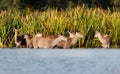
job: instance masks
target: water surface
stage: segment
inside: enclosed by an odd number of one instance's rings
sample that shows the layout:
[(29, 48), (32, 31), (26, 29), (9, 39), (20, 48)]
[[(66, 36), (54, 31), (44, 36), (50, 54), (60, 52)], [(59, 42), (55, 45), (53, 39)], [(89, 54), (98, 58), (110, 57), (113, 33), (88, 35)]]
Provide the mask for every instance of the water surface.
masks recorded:
[(8, 49), (1, 48), (0, 51), (0, 74), (119, 74), (120, 72), (120, 50), (116, 49), (80, 49), (65, 49), (67, 50), (59, 49), (40, 49), (42, 50), (36, 49), (25, 49), (11, 48), (13, 49), (6, 48)]

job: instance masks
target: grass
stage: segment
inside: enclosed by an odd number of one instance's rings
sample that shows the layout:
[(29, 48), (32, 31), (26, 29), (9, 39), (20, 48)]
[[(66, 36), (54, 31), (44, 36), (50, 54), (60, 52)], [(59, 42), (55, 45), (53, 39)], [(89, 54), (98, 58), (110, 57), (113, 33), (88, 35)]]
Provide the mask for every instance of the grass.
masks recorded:
[(57, 35), (61, 33), (67, 36), (69, 36), (68, 35), (67, 31), (70, 30), (74, 32), (79, 31), (83, 34), (84, 34), (84, 38), (83, 39), (79, 39), (79, 41), (76, 45), (75, 47), (80, 48), (80, 47), (91, 48), (96, 47), (100, 47), (100, 43), (98, 39), (96, 38), (94, 38), (95, 30), (100, 30), (104, 33), (102, 34), (109, 34), (112, 38), (113, 43), (112, 46), (114, 48), (118, 48), (120, 44), (120, 12), (116, 11), (112, 11), (112, 13), (109, 9), (107, 10), (103, 10), (99, 8), (87, 8), (83, 6), (82, 7), (78, 7), (71, 9), (70, 9), (63, 11), (59, 11), (56, 9), (49, 9), (45, 11), (41, 12), (37, 11), (25, 10), (27, 11), (11, 10), (1, 11), (0, 16), (0, 47), (6, 47), (7, 44), (9, 48), (10, 47), (14, 47), (14, 33), (13, 28), (16, 24), (19, 29), (19, 34), (30, 33), (33, 37), (38, 31), (43, 33), (44, 36), (47, 36), (52, 34)]

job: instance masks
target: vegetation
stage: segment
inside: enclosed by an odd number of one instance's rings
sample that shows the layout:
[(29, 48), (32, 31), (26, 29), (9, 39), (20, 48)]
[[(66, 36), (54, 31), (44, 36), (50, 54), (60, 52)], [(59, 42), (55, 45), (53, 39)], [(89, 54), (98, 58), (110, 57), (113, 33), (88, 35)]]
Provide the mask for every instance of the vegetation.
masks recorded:
[(120, 11), (120, 1), (118, 0), (0, 0), (0, 9), (5, 9), (14, 8), (23, 9), (27, 7), (32, 8), (30, 9), (45, 10), (50, 7), (51, 8), (65, 9), (69, 7), (74, 7), (79, 5), (83, 5), (83, 4), (89, 7), (100, 7), (104, 9), (107, 9), (109, 7), (111, 10), (112, 8), (119, 9)]
[(74, 32), (79, 31), (84, 34), (84, 38), (80, 39), (79, 40), (75, 47), (86, 47), (84, 48), (93, 47), (100, 47), (101, 44), (97, 38), (94, 38), (95, 30), (100, 30), (104, 33), (102, 34), (109, 34), (112, 38), (113, 42), (112, 47), (119, 47), (120, 43), (120, 18), (120, 12), (116, 11), (112, 11), (111, 13), (110, 9), (104, 10), (100, 8), (87, 8), (83, 5), (82, 7), (79, 6), (71, 9), (67, 8), (69, 9), (59, 11), (56, 9), (48, 9), (45, 11), (43, 11), (41, 12), (36, 10), (32, 12), (30, 8), (25, 9), (27, 10), (21, 11), (16, 9), (12, 10), (8, 9), (10, 10), (1, 11), (0, 16), (0, 47), (6, 47), (6, 46), (10, 47), (14, 47), (14, 31), (13, 29), (16, 24), (19, 29), (19, 34), (30, 33), (33, 37), (37, 32), (41, 32), (45, 35), (44, 36), (52, 35), (51, 34), (57, 35), (61, 33), (67, 36), (69, 36), (68, 35), (67, 31), (69, 30)]

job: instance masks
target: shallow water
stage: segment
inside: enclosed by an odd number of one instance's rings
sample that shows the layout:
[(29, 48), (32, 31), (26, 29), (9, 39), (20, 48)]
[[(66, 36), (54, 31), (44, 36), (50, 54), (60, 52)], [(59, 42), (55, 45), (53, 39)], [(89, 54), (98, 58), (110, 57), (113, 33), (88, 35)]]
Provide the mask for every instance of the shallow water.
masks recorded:
[(10, 48), (4, 49), (1, 48), (0, 51), (0, 74), (119, 74), (120, 72), (120, 50), (116, 49), (80, 49), (68, 49), (64, 50), (56, 49), (40, 49), (42, 50), (34, 49), (19, 49), (15, 48), (9, 49)]

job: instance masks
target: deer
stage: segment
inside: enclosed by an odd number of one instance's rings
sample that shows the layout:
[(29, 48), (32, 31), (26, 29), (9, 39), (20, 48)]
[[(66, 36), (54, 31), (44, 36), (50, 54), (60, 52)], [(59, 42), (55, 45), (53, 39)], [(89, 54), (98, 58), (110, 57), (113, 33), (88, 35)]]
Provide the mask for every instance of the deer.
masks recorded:
[(49, 35), (51, 36), (43, 37), (39, 38), (38, 41), (38, 47), (41, 48), (53, 48), (56, 44), (62, 40), (66, 40), (65, 41), (67, 40), (65, 36), (61, 35), (57, 36), (53, 35)]
[(31, 39), (33, 48), (38, 48), (38, 39), (42, 38), (43, 36), (43, 34), (39, 32)]
[(69, 35), (69, 38), (68, 36), (67, 41), (61, 40), (63, 41), (61, 41), (55, 46), (57, 47), (67, 49), (65, 48), (70, 48), (77, 43), (78, 39), (79, 38), (83, 38), (83, 34), (79, 33), (80, 32), (73, 33), (68, 31)]
[(25, 33), (27, 34), (24, 34), (24, 37), (26, 41), (26, 47), (28, 48), (32, 48), (32, 38), (30, 34), (29, 33)]
[(100, 32), (99, 31), (95, 31), (95, 37), (97, 37), (102, 44), (102, 47), (105, 48), (110, 48), (111, 46), (112, 41), (110, 35), (104, 35)]
[(14, 31), (15, 33), (14, 38), (15, 44), (17, 48), (20, 47), (21, 49), (22, 46), (26, 46), (26, 42), (24, 38), (24, 35), (18, 36), (18, 32), (19, 32), (17, 28), (15, 26)]
[(54, 40), (50, 45), (50, 48), (54, 48), (56, 44), (57, 45), (60, 41), (67, 41), (67, 38), (65, 36), (61, 35), (60, 35), (55, 39)]

